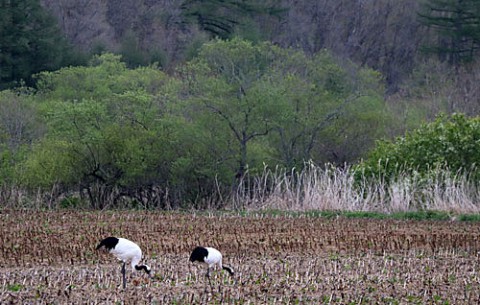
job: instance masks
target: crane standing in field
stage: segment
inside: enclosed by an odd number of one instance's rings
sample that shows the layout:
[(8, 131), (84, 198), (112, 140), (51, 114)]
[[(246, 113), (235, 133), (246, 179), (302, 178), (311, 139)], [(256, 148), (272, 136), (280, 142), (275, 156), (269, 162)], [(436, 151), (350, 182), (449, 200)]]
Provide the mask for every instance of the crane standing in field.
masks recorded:
[(205, 276), (209, 279), (209, 282), (211, 286), (210, 277), (210, 268), (217, 266), (221, 269), (226, 270), (231, 276), (235, 275), (231, 268), (223, 265), (222, 262), (222, 254), (216, 249), (209, 247), (196, 247), (192, 252), (190, 256), (190, 262), (198, 262), (207, 264), (207, 272)]
[(126, 263), (130, 262), (133, 270), (140, 271), (142, 270), (150, 276), (151, 268), (147, 265), (138, 265), (142, 258), (142, 252), (139, 246), (135, 243), (127, 239), (114, 237), (107, 237), (100, 242), (96, 248), (98, 250), (103, 247), (110, 253), (117, 257), (119, 260), (123, 261), (122, 269), (123, 281), (123, 288), (126, 289)]

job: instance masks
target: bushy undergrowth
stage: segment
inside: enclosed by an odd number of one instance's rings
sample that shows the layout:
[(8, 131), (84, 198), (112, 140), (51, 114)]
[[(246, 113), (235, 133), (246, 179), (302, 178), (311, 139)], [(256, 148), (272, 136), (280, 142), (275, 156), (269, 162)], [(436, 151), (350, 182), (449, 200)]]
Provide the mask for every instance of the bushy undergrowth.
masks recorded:
[[(181, 209), (233, 210), (238, 211), (280, 211), (317, 213), (321, 216), (328, 216), (327, 214), (357, 217), (363, 216), (379, 218), (378, 212), (405, 219), (409, 215), (413, 218), (430, 219), (423, 214), (401, 214), (413, 212), (431, 213), (438, 211), (448, 213), (441, 216), (480, 213), (478, 202), (480, 195), (475, 181), (470, 179), (470, 175), (438, 169), (432, 172), (431, 179), (424, 179), (417, 175), (411, 175), (407, 172), (403, 172), (395, 179), (386, 183), (384, 178), (373, 181), (366, 179), (359, 182), (352, 168), (320, 167), (310, 163), (302, 170), (287, 171), (280, 169), (271, 170), (266, 167), (260, 175), (251, 176), (247, 173), (237, 188), (228, 196), (217, 193), (211, 199), (185, 204)], [(47, 193), (39, 193), (31, 194), (13, 187), (1, 189), (3, 206), (9, 208), (66, 208), (75, 209), (90, 208), (86, 198), (82, 199), (82, 194), (75, 193), (58, 195), (54, 189)], [(114, 191), (117, 197), (105, 197), (104, 208), (137, 209), (150, 209), (138, 201), (133, 201), (127, 197), (123, 197)]]
[[(356, 180), (355, 172), (350, 168), (324, 167), (308, 164), (302, 171), (271, 170), (267, 168), (259, 175), (250, 177), (248, 173), (229, 197), (218, 194), (209, 201), (187, 204), (182, 208), (252, 210), (311, 211), (371, 212), (390, 213), (420, 211), (443, 211), (457, 213), (479, 213), (480, 207), (477, 203), (480, 195), (475, 182), (470, 179), (470, 175), (438, 169), (432, 172), (431, 179), (424, 179), (417, 175), (411, 175), (407, 172), (401, 173), (397, 178), (386, 183), (384, 177), (373, 182), (367, 179), (360, 181)], [(55, 197), (55, 188), (47, 194), (30, 194), (14, 188), (4, 188), (1, 193), (5, 207), (62, 208), (76, 208), (89, 207), (86, 202), (82, 203), (80, 194), (72, 194)], [(113, 203), (114, 198), (108, 197), (105, 208), (132, 208), (141, 209), (148, 208), (137, 201), (133, 202), (127, 198), (122, 198)]]
[(447, 171), (462, 175), (470, 175), (472, 180), (478, 180), (480, 173), (478, 166), (480, 162), (480, 118), (468, 118), (461, 114), (455, 114), (450, 117), (440, 116), (434, 122), (426, 124), (402, 137), (398, 137), (395, 141), (386, 141), (378, 142), (376, 147), (363, 162), (356, 166), (356, 174), (374, 180), (384, 179), (388, 182), (393, 181), (404, 173), (418, 180), (418, 175), (424, 179), (434, 179), (439, 172)]

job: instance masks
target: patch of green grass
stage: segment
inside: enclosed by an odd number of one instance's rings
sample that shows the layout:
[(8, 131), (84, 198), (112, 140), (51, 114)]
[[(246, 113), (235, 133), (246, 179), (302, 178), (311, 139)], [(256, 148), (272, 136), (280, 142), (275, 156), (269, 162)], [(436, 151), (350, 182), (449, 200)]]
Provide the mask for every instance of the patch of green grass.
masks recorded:
[(378, 212), (366, 211), (351, 211), (347, 212), (343, 212), (338, 215), (343, 216), (347, 218), (361, 218), (380, 219), (384, 219), (389, 218), (391, 217), (387, 214)]
[(463, 221), (480, 222), (480, 214), (463, 214), (453, 215), (450, 212), (429, 210), (386, 213), (371, 211), (350, 211), (328, 210), (289, 211), (287, 210), (267, 209), (265, 210), (212, 210), (182, 211), (164, 212), (169, 213), (191, 214), (192, 212), (200, 216), (229, 216), (252, 217), (268, 217), (279, 218), (284, 217), (289, 218), (306, 217), (332, 219), (333, 218), (358, 218), (377, 219), (414, 220), (420, 221), (424, 220), (441, 221), (449, 221), (453, 219), (457, 221)]
[(313, 210), (301, 212), (297, 211), (265, 210), (260, 211), (239, 212), (239, 216), (250, 216), (254, 215), (266, 217), (312, 217), (316, 218), (319, 217), (328, 219), (340, 217), (349, 218), (387, 219), (406, 220), (415, 220), (420, 221), (424, 220), (439, 221), (449, 221), (453, 219), (460, 221), (465, 221), (480, 222), (480, 214), (467, 214), (453, 215), (449, 212), (428, 210), (418, 211), (398, 212), (389, 214), (385, 213), (369, 211), (325, 211)]
[(23, 287), (23, 285), (19, 284), (9, 284), (11, 285), (7, 285), (7, 290), (12, 292), (16, 292), (20, 291)]
[(476, 222), (480, 221), (480, 214), (468, 214), (464, 215), (458, 215), (457, 220), (460, 221), (469, 221)]
[(408, 220), (450, 220), (451, 218), (451, 214), (447, 212), (437, 211), (413, 211), (411, 212), (400, 212), (394, 213), (391, 215), (393, 219)]
[[(330, 219), (339, 217), (350, 218), (386, 219), (411, 220), (450, 220), (451, 216), (448, 212), (432, 211), (423, 211), (401, 212), (389, 214), (385, 213), (369, 211), (322, 211), (314, 210), (302, 212), (298, 211), (265, 210), (260, 211), (251, 211), (238, 214), (244, 216), (250, 216), (254, 215), (274, 217), (312, 217), (316, 218), (318, 217)], [(478, 219), (480, 222), (480, 214)]]

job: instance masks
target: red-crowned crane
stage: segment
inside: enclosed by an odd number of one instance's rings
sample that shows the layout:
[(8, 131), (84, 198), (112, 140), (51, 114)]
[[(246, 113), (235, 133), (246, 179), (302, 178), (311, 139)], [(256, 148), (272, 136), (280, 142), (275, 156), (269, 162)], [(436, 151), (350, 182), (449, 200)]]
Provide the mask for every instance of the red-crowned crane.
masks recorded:
[(205, 263), (207, 266), (207, 270), (206, 277), (210, 280), (210, 268), (217, 266), (221, 269), (226, 270), (231, 276), (235, 275), (231, 268), (223, 265), (222, 262), (222, 254), (217, 249), (209, 247), (196, 247), (192, 252), (190, 256), (190, 262), (196, 262)]
[(123, 288), (126, 289), (126, 263), (130, 262), (133, 270), (140, 271), (142, 270), (150, 276), (151, 268), (147, 265), (143, 265), (139, 264), (142, 258), (142, 252), (139, 246), (135, 243), (127, 239), (123, 238), (111, 237), (107, 237), (101, 241), (96, 248), (98, 250), (104, 248), (120, 260), (123, 261), (122, 269), (123, 281)]

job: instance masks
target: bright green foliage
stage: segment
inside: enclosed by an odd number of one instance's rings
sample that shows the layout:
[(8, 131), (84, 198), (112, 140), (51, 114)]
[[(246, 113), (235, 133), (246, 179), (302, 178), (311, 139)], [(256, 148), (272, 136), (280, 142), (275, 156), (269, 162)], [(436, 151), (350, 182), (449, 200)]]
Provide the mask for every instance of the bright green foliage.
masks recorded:
[(18, 150), (15, 154), (4, 144), (0, 144), (0, 187), (3, 186), (13, 185), (16, 181), (15, 180), (15, 164), (22, 158)]
[[(210, 195), (217, 168), (210, 168), (209, 154), (205, 150), (208, 144), (203, 142), (202, 131), (182, 116), (184, 110), (178, 101), (179, 83), (168, 77), (154, 66), (130, 70), (123, 64), (118, 56), (105, 54), (95, 58), (89, 67), (65, 68), (55, 72), (46, 72), (38, 76), (39, 92), (37, 96), (41, 101), (38, 107), (44, 118), (47, 130), (46, 136), (33, 147), (25, 162), (21, 164), (21, 180), (30, 187), (48, 188), (56, 182), (66, 190), (78, 188), (82, 193), (87, 194), (92, 207), (98, 208), (115, 199), (109, 196), (115, 192), (149, 206), (153, 203), (148, 199), (158, 195), (159, 191), (173, 190), (160, 198), (178, 204), (183, 201), (191, 202), (203, 194)], [(163, 205), (156, 196), (156, 206)]]
[[(65, 68), (55, 72), (46, 72), (39, 75), (39, 90), (38, 97), (43, 99), (39, 106), (47, 127), (46, 137), (36, 145), (23, 166), (23, 176), (30, 186), (46, 187), (57, 182), (70, 187), (76, 184), (90, 191), (95, 184), (101, 184), (111, 188), (116, 187), (132, 187), (152, 182), (151, 172), (157, 169), (157, 162), (162, 160), (158, 156), (162, 151), (161, 145), (165, 145), (164, 138), (158, 134), (159, 122), (162, 122), (161, 96), (168, 93), (168, 89), (161, 90), (168, 81), (164, 73), (152, 66), (129, 71), (116, 55), (105, 54), (94, 59), (90, 67), (79, 67)], [(153, 94), (159, 94), (156, 99)]]
[[(244, 175), (248, 163), (249, 170), (263, 169), (264, 163), (289, 167), (302, 166), (304, 161), (314, 159), (319, 162), (330, 161), (323, 145), (328, 141), (334, 142), (343, 151), (363, 151), (367, 148), (359, 148), (354, 136), (349, 140), (349, 133), (364, 135), (357, 138), (367, 143), (383, 130), (384, 109), (381, 97), (383, 88), (378, 75), (372, 71), (357, 68), (350, 64), (349, 73), (325, 51), (312, 58), (300, 51), (279, 48), (268, 43), (254, 44), (244, 40), (234, 39), (229, 41), (217, 41), (204, 45), (198, 57), (180, 72), (185, 85), (185, 92), (190, 98), (190, 105), (184, 107), (192, 111), (191, 117), (210, 135), (211, 147), (217, 147), (215, 160), (222, 160), (237, 175)], [(351, 122), (356, 122), (356, 126), (350, 129)]]
[(394, 142), (385, 141), (377, 143), (377, 147), (372, 151), (368, 158), (357, 167), (357, 172), (362, 173), (369, 177), (380, 177), (393, 178), (402, 173), (417, 173), (424, 174), (439, 167), (445, 167), (454, 172), (472, 172), (478, 176), (478, 165), (480, 161), (480, 118), (467, 118), (463, 115), (455, 114), (449, 118), (445, 116), (441, 116), (431, 123), (427, 124), (401, 138), (397, 138)]
[(60, 183), (64, 185), (74, 184), (78, 178), (78, 171), (74, 170), (80, 165), (74, 153), (73, 144), (66, 141), (44, 139), (43, 141), (33, 146), (25, 161), (23, 161), (17, 170), (23, 185), (36, 188), (49, 189), (56, 183)]
[(273, 47), (267, 44), (254, 45), (244, 40), (235, 39), (231, 41), (217, 41), (204, 45), (200, 52), (198, 58), (189, 63), (181, 72), (186, 92), (189, 97), (187, 109), (204, 131), (205, 140), (209, 141), (214, 160), (224, 160), (224, 164), (231, 163), (227, 166), (233, 172), (231, 176), (244, 174), (248, 165), (254, 168), (257, 164), (252, 164), (254, 159), (268, 161), (268, 155), (258, 156), (252, 155), (253, 151), (249, 151), (252, 143), (267, 135), (271, 129), (271, 123), (275, 118), (276, 101), (272, 95), (272, 89), (262, 81), (275, 57)]
[(420, 21), (427, 26), (433, 28), (439, 34), (440, 38), (429, 46), (425, 47), (426, 51), (438, 54), (440, 58), (447, 59), (450, 64), (457, 64), (474, 59), (480, 49), (480, 4), (478, 0), (424, 0), (422, 9), (419, 13)]
[(90, 62), (89, 66), (83, 67), (69, 67), (53, 72), (46, 72), (40, 73), (37, 77), (37, 87), (41, 93), (46, 95), (49, 99), (75, 100), (88, 99), (107, 99), (114, 94), (119, 94), (130, 91), (140, 90), (150, 93), (157, 92), (166, 81), (166, 77), (164, 73), (158, 70), (155, 66), (151, 67), (145, 67), (132, 70), (126, 68), (125, 63), (121, 62), (120, 56), (107, 53), (102, 55), (95, 56)]

